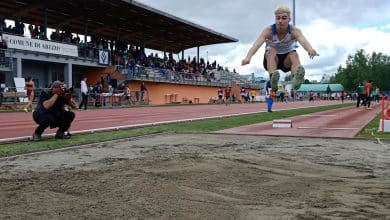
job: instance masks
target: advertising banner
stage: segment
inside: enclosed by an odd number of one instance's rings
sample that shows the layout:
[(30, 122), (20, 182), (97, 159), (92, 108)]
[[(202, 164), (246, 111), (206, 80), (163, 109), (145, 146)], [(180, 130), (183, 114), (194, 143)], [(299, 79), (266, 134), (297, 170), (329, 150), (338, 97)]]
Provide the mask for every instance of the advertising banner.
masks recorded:
[(32, 39), (19, 36), (12, 35), (6, 34), (2, 34), (3, 41), (6, 41), (7, 48), (17, 49), (24, 50), (46, 53), (64, 55), (77, 57), (78, 55), (78, 49), (76, 45), (65, 44), (61, 43), (42, 40), (36, 39)]

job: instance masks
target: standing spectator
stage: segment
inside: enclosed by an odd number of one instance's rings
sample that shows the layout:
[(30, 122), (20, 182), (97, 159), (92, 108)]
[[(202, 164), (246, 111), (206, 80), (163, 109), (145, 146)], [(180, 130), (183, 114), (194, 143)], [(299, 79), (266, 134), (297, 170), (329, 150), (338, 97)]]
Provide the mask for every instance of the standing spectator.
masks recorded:
[(98, 81), (95, 86), (94, 85), (93, 91), (95, 98), (95, 107), (99, 107), (103, 104), (101, 102), (102, 100), (100, 99), (103, 99), (103, 103), (105, 104), (105, 98), (106, 97), (102, 96), (103, 89), (102, 85), (100, 81)]
[(344, 103), (345, 96), (345, 92), (343, 90), (340, 94), (341, 102)]
[(311, 90), (309, 94), (309, 102), (313, 101), (314, 103), (314, 92)]
[(124, 91), (125, 99), (127, 100), (127, 104), (130, 105), (131, 103), (131, 99), (130, 101), (131, 97), (131, 91), (129, 85), (128, 85), (124, 88), (125, 90)]
[(245, 87), (242, 87), (240, 91), (241, 99), (241, 103), (243, 103), (247, 101), (246, 98), (246, 94)]
[(142, 101), (143, 103), (144, 99), (145, 92), (147, 92), (148, 91), (146, 87), (144, 82), (143, 81), (140, 87), (140, 92), (141, 94), (140, 101)]
[(229, 87), (226, 87), (225, 92), (225, 101), (226, 107), (228, 104), (229, 106), (232, 100), (232, 93), (230, 85)]
[(365, 105), (365, 100), (363, 92), (364, 94), (364, 87), (362, 83), (359, 83), (359, 84), (356, 90), (357, 94), (357, 102), (356, 106), (357, 108), (359, 107), (361, 102), (363, 102), (363, 105)]
[(251, 102), (254, 102), (255, 101), (256, 91), (255, 90), (251, 90), (250, 95), (251, 93)]
[(100, 83), (103, 90), (105, 86), (105, 80), (103, 76), (104, 75), (101, 75), (100, 79)]
[(218, 98), (218, 102), (221, 103), (222, 103), (223, 99), (223, 92), (221, 87), (220, 86), (217, 92)]
[(81, 109), (83, 105), (84, 106), (84, 110), (87, 110), (88, 96), (88, 90), (87, 81), (87, 77), (84, 77), (80, 84), (82, 86), (80, 87), (82, 99), (79, 105), (79, 109)]
[(293, 89), (291, 89), (290, 93), (290, 97), (293, 102), (295, 101), (295, 93)]
[(247, 102), (251, 102), (251, 96), (249, 90), (246, 95), (246, 100)]
[(378, 103), (380, 102), (381, 94), (381, 93), (378, 87), (376, 87), (375, 92), (376, 96), (375, 94), (375, 102)]
[(110, 91), (111, 93), (112, 89), (112, 78), (110, 74), (107, 74), (106, 79), (107, 81), (108, 91)]
[(35, 86), (31, 76), (28, 76), (25, 83), (25, 88), (28, 100), (28, 103), (24, 108), (25, 113), (26, 111), (27, 113), (30, 108), (33, 111), (32, 103), (34, 99), (34, 92)]
[(126, 98), (126, 87), (124, 83), (121, 83), (118, 87), (116, 91), (115, 89), (115, 93), (117, 93), (117, 97), (113, 97), (116, 98), (118, 98), (118, 103), (121, 107), (122, 103), (122, 99), (125, 98)]
[(365, 98), (366, 108), (368, 109), (372, 109), (370, 108), (371, 100), (371, 96), (372, 82), (371, 80), (367, 80), (369, 81), (365, 83), (364, 87), (364, 91), (363, 93)]

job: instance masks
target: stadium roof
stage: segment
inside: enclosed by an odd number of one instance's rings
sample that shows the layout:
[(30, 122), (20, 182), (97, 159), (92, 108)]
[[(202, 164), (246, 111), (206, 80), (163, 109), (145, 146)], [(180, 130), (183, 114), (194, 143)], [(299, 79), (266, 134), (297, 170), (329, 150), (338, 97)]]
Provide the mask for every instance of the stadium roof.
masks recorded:
[(200, 46), (222, 43), (236, 42), (239, 40), (236, 39), (166, 13), (132, 0), (22, 0), (0, 0), (0, 15), (6, 19), (16, 20), (19, 17), (24, 23), (35, 24), (43, 24), (46, 10), (47, 14), (47, 27), (55, 29), (57, 28), (64, 29), (64, 27), (74, 33), (85, 34), (85, 24), (87, 24), (88, 35), (100, 36), (107, 39), (124, 41), (136, 45), (140, 45), (143, 40), (145, 48), (177, 53), (183, 50)]
[(301, 84), (301, 86), (298, 91), (299, 92), (311, 92), (309, 91), (318, 92), (326, 92), (327, 90), (328, 85), (329, 87), (331, 92), (339, 92), (344, 91), (344, 87), (340, 84)]

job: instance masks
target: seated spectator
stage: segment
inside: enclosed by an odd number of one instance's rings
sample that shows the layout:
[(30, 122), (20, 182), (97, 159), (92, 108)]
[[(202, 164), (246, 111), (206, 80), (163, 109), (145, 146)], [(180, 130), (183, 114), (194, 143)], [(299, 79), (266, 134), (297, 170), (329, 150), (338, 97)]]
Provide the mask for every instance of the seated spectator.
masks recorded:
[(194, 74), (196, 81), (198, 81), (201, 75), (201, 74), (198, 68), (194, 71), (196, 72)]

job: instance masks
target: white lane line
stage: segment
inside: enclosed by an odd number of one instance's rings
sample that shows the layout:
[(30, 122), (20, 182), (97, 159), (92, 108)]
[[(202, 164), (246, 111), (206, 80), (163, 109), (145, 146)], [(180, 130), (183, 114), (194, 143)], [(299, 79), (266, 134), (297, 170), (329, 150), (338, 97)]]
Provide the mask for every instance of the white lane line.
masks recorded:
[(301, 126), (303, 127), (298, 127), (298, 129), (314, 129), (329, 130), (355, 130), (359, 128), (335, 128), (319, 127), (309, 127)]
[(312, 117), (334, 117), (337, 115), (317, 115), (309, 114), (307, 115), (303, 115), (301, 116)]

